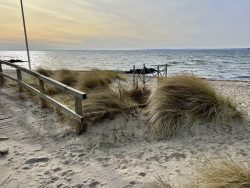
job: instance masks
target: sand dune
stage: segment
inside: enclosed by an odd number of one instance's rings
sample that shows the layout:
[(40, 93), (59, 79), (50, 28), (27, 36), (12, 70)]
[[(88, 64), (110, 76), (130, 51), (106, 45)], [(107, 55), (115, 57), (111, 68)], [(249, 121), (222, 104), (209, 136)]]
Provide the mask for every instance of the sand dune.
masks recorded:
[(168, 178), (172, 184), (177, 185), (187, 182), (195, 175), (195, 168), (205, 161), (217, 158), (225, 158), (242, 161), (249, 161), (250, 151), (250, 82), (218, 81), (211, 81), (212, 85), (217, 88), (219, 92), (234, 99), (241, 109), (245, 111), (248, 118), (245, 126), (235, 124), (231, 127), (217, 127), (205, 124), (197, 125), (191, 130), (181, 133), (169, 140), (156, 140), (151, 138), (147, 131), (146, 123), (140, 111), (125, 116), (121, 116), (113, 120), (107, 120), (102, 123), (91, 125), (86, 133), (77, 137), (70, 128), (59, 123), (57, 115), (46, 109), (42, 109), (25, 97), (21, 97), (10, 88), (1, 88), (0, 93), (0, 148), (8, 152), (0, 155), (0, 187), (85, 187), (96, 188), (103, 187), (112, 188), (143, 187), (154, 180), (158, 176)]

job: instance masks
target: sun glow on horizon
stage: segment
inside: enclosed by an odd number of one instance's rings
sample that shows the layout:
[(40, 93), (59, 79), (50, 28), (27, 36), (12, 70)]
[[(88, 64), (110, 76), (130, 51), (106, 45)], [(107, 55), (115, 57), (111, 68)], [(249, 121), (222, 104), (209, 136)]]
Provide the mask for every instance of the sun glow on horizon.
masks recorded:
[[(250, 27), (248, 23), (250, 4), (247, 0), (240, 0), (236, 2), (232, 0), (223, 0), (219, 2), (214, 0), (201, 1), (197, 0), (181, 0), (177, 2), (172, 0), (161, 0), (157, 1), (141, 0), (136, 1), (132, 0), (73, 0), (69, 1), (65, 0), (58, 0), (28, 1), (24, 1), (27, 30), (31, 47), (39, 49), (39, 43), (44, 48), (58, 48), (81, 49), (118, 48), (150, 48), (173, 47), (214, 47), (223, 46), (228, 47), (247, 46), (250, 42), (249, 35), (250, 31)], [(0, 19), (1, 23), (0, 36), (0, 49), (5, 49), (18, 47), (22, 48), (23, 38), (23, 32), (21, 16), (20, 5), (18, 0), (2, 0), (0, 7)]]

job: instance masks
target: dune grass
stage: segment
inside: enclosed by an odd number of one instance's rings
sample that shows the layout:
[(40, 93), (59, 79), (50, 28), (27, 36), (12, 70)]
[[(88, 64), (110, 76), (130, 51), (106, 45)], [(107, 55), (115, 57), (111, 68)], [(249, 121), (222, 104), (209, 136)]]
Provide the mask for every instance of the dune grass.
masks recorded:
[[(229, 160), (221, 160), (219, 161), (209, 161), (201, 167), (202, 168), (197, 169), (197, 175), (195, 178), (195, 183), (185, 184), (178, 186), (180, 188), (249, 188), (250, 186), (250, 168), (249, 163), (242, 163)], [(167, 188), (176, 187), (170, 185), (169, 180), (164, 179), (160, 177), (159, 177), (149, 186), (145, 186), (148, 188)]]
[(53, 75), (53, 71), (49, 69), (41, 68), (43, 67), (38, 67), (36, 71), (41, 74), (45, 76), (49, 77)]
[(130, 98), (134, 101), (139, 104), (145, 104), (148, 100), (149, 96), (151, 92), (147, 87), (140, 86), (136, 85), (136, 87), (129, 90), (127, 90), (127, 93)]
[[(140, 103), (141, 100), (139, 95), (147, 91), (145, 88), (127, 89), (123, 86), (120, 85), (116, 91), (115, 85), (121, 81), (126, 81), (124, 76), (117, 72), (105, 70), (80, 71), (68, 70), (56, 70), (54, 71), (40, 68), (36, 71), (44, 75), (49, 76), (54, 79), (81, 91), (86, 92), (88, 97), (83, 102), (84, 115), (88, 116), (91, 122), (91, 116), (96, 116), (93, 121), (100, 120), (109, 118), (113, 119), (116, 114), (129, 113), (133, 110), (138, 108), (137, 103)], [(61, 91), (54, 86), (49, 84), (45, 84), (45, 93), (54, 99), (68, 107), (73, 110), (75, 109), (75, 102), (74, 97), (71, 97)], [(26, 84), (27, 83), (38, 90), (40, 88), (38, 80), (28, 75), (24, 75), (23, 80)], [(40, 98), (36, 96), (24, 89), (24, 93), (26, 91), (35, 102), (40, 102)], [(49, 108), (55, 109), (47, 104), (46, 106)], [(16, 86), (15, 82), (13, 86)], [(144, 98), (144, 95), (141, 96), (143, 98)], [(146, 99), (142, 99), (145, 101)]]
[(170, 185), (169, 180), (167, 180), (159, 176), (157, 176), (155, 181), (144, 187), (145, 188), (174, 188)]
[(192, 184), (188, 187), (209, 188), (249, 188), (250, 186), (250, 168), (249, 164), (245, 164), (228, 160), (221, 160), (223, 161), (218, 161), (208, 162), (205, 166), (198, 170), (197, 185), (196, 184)]
[(105, 71), (97, 70), (93, 70), (89, 72), (86, 72), (80, 76), (78, 81), (77, 88), (81, 90), (89, 91), (99, 89), (109, 88), (108, 87), (112, 82), (113, 80), (118, 79), (125, 79), (118, 73), (113, 71), (103, 70)]
[(157, 87), (152, 93), (149, 98), (149, 101), (146, 113), (149, 117), (150, 127), (152, 134), (159, 138), (168, 138), (174, 135), (182, 128), (186, 126), (191, 126), (197, 122), (205, 122), (219, 124), (223, 124), (227, 122), (236, 121), (242, 122), (244, 118), (242, 113), (238, 111), (235, 104), (231, 100), (220, 95), (212, 88), (208, 82), (204, 80), (191, 75), (180, 75), (162, 80)]
[(109, 118), (113, 119), (116, 114), (126, 113), (127, 111), (136, 106), (134, 102), (133, 102), (128, 98), (124, 95), (122, 95), (118, 92), (116, 92), (113, 90), (109, 88), (105, 89), (97, 90), (90, 94), (88, 99), (83, 103), (83, 107), (86, 113), (88, 114), (92, 114), (98, 118), (94, 119), (98, 121)]
[(62, 69), (58, 71), (55, 71), (53, 77), (56, 81), (57, 80), (62, 83), (69, 86), (73, 86), (77, 83), (78, 79), (78, 74), (80, 74), (76, 71), (74, 71), (66, 69)]

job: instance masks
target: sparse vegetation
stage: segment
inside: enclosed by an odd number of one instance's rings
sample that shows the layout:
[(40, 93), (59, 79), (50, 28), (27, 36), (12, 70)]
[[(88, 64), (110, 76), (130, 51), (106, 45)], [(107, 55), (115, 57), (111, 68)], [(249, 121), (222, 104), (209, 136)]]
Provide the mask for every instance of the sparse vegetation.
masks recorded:
[[(117, 80), (121, 80), (125, 81), (125, 77), (117, 72), (105, 70), (80, 71), (66, 70), (67, 69), (53, 71), (46, 69), (40, 68), (36, 71), (42, 74), (48, 76), (65, 84), (88, 93), (87, 99), (83, 102), (85, 114), (89, 115), (90, 119), (94, 116), (93, 120), (99, 120), (107, 118), (113, 118), (115, 114), (119, 114), (124, 112), (128, 112), (132, 110), (137, 108), (136, 102), (131, 99), (133, 97), (128, 95), (129, 91), (119, 85), (120, 86), (117, 91), (112, 85), (113, 81)], [(55, 87), (49, 84), (45, 84), (45, 93), (61, 103), (74, 110), (74, 98), (70, 98)], [(25, 82), (30, 84), (33, 88), (39, 89), (38, 81), (34, 79), (29, 76), (25, 76), (24, 79)], [(40, 102), (40, 98), (35, 96), (31, 93), (25, 89), (24, 91), (28, 93), (36, 102)], [(65, 122), (66, 118), (63, 118)], [(13, 84), (16, 86), (16, 83)]]
[[(250, 168), (249, 164), (236, 162), (228, 160), (223, 160), (219, 161), (209, 161), (203, 166), (197, 170), (197, 177), (195, 177), (195, 183), (185, 184), (179, 185), (178, 188), (249, 188), (250, 186)], [(161, 177), (157, 177), (155, 181), (147, 186), (144, 187), (147, 188), (173, 188), (177, 186), (171, 186), (169, 182), (171, 181), (165, 179)]]
[(213, 162), (209, 162), (205, 167), (200, 170), (199, 171), (198, 183), (199, 183), (198, 187), (203, 188), (249, 188), (250, 186), (250, 169), (249, 165), (238, 163), (232, 161), (224, 160), (225, 161)]
[(64, 83), (66, 85), (70, 86), (74, 86), (78, 80), (78, 72), (76, 71), (74, 71), (66, 69), (61, 69), (63, 70), (56, 71), (53, 76), (54, 78), (60, 82)]
[(112, 71), (106, 71), (108, 70), (103, 71), (97, 70), (92, 70), (94, 71), (87, 72), (83, 74), (79, 77), (79, 81), (77, 85), (77, 89), (78, 88), (81, 90), (86, 91), (99, 89), (103, 89), (108, 87), (112, 82), (112, 80), (119, 79), (124, 79), (119, 73)]
[(53, 71), (49, 69), (45, 69), (41, 67), (39, 67), (39, 69), (38, 67), (36, 71), (41, 74), (45, 76), (50, 77), (53, 75)]
[(143, 188), (174, 188), (170, 185), (169, 180), (167, 180), (159, 176), (158, 176), (154, 182), (149, 184), (150, 185), (148, 185)]
[(99, 120), (107, 118), (113, 118), (116, 114), (120, 113), (124, 113), (129, 110), (132, 108), (130, 107), (135, 107), (135, 105), (129, 98), (121, 97), (121, 95), (117, 92), (113, 91), (111, 88), (99, 90), (96, 91), (91, 93), (88, 99), (83, 104), (85, 112), (88, 114), (92, 114), (98, 118), (94, 120)]
[(152, 134), (160, 138), (168, 138), (178, 132), (178, 130), (188, 125), (190, 126), (196, 122), (213, 122), (217, 124), (221, 124), (232, 121), (238, 121), (242, 122), (244, 118), (241, 112), (237, 110), (236, 105), (229, 99), (217, 94), (207, 81), (201, 79), (190, 75), (179, 75), (160, 81), (158, 86), (150, 96), (147, 111), (150, 123), (150, 129)]
[(134, 101), (140, 104), (144, 104), (146, 103), (151, 92), (147, 87), (138, 86), (138, 84), (135, 88), (131, 88), (133, 89), (127, 91), (128, 96)]

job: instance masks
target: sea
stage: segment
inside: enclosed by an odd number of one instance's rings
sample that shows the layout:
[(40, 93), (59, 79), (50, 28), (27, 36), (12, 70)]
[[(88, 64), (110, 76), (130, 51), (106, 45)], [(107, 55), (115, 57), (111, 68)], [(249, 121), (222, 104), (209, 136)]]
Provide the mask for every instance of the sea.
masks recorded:
[[(132, 69), (134, 64), (139, 69), (145, 64), (147, 68), (156, 68), (155, 65), (159, 65), (168, 64), (168, 75), (173, 75), (183, 73), (190, 73), (200, 77), (218, 80), (250, 80), (250, 49), (247, 48), (243, 49), (156, 49), (134, 50), (71, 50), (49, 51), (30, 51), (32, 69), (35, 69), (39, 67), (47, 68), (56, 70), (59, 69), (87, 70), (96, 69), (103, 69), (124, 71)], [(27, 62), (15, 63), (18, 65), (28, 68), (27, 57), (26, 51), (0, 51), (0, 59), (2, 60), (19, 59)]]

